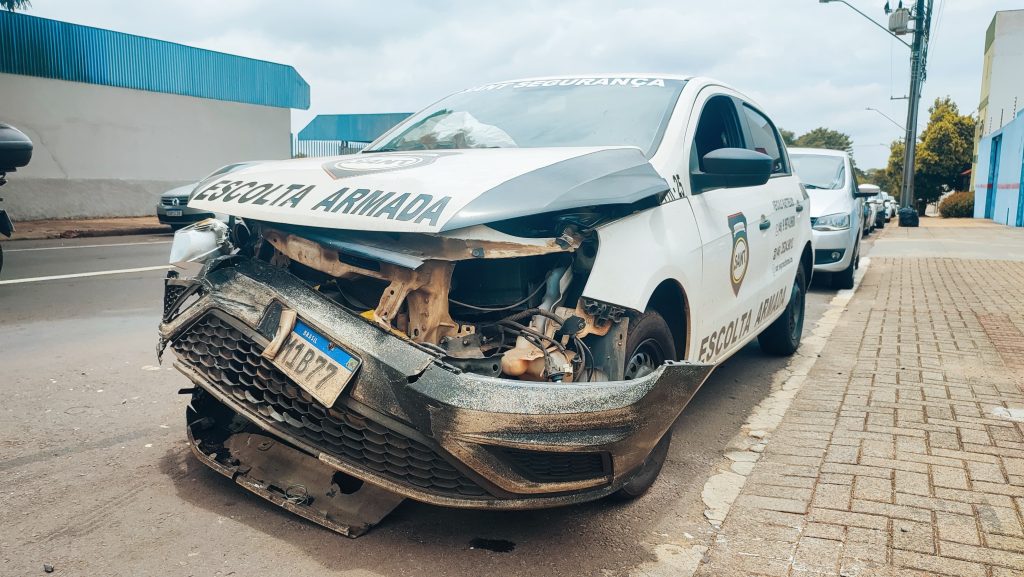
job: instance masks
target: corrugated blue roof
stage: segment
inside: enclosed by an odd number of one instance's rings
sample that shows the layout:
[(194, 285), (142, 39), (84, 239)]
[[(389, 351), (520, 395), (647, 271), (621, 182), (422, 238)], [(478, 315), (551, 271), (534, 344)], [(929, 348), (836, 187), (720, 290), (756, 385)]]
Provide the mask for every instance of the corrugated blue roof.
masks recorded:
[(0, 10), (0, 72), (254, 104), (277, 107), (307, 109), (310, 101), (309, 86), (293, 67), (144, 37)]
[(412, 114), (410, 113), (378, 113), (376, 114), (356, 114), (318, 115), (304, 128), (298, 134), (299, 140), (330, 140), (356, 142), (370, 142)]

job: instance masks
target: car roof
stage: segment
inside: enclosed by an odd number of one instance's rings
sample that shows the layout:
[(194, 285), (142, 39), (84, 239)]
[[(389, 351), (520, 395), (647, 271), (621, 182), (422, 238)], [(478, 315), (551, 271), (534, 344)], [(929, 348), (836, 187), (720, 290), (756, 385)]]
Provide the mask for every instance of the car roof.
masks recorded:
[(827, 156), (846, 157), (849, 155), (844, 151), (820, 148), (811, 148), (787, 147), (788, 152), (792, 154), (799, 154), (812, 155)]
[(490, 83), (488, 84), (501, 84), (515, 82), (537, 81), (559, 79), (590, 78), (658, 78), (670, 80), (692, 80), (695, 76), (666, 73), (650, 72), (625, 72), (613, 73), (603, 72), (605, 73), (581, 74), (568, 74), (508, 79)]

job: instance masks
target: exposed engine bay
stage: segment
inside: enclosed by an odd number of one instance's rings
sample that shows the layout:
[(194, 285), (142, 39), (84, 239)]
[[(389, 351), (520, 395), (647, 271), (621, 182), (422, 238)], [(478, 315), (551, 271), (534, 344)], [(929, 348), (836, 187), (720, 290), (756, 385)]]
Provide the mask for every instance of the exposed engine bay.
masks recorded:
[[(337, 304), (388, 332), (443, 354), (446, 362), (467, 372), (488, 376), (532, 381), (575, 382), (606, 380), (615, 370), (608, 355), (595, 353), (588, 341), (607, 336), (626, 317), (625, 309), (580, 297), (597, 253), (597, 236), (567, 217), (550, 238), (515, 237), (483, 225), (444, 235), (355, 231), (303, 230), (270, 223), (234, 221), (230, 236), (240, 252), (287, 270)], [(519, 223), (519, 232), (536, 235), (547, 231), (526, 227)], [(595, 219), (597, 215), (572, 215)]]

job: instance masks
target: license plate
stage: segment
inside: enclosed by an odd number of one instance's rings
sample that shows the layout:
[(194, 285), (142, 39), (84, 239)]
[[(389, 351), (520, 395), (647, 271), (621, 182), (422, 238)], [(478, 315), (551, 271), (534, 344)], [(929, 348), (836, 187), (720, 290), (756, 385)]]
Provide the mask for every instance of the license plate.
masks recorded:
[(342, 348), (317, 332), (301, 320), (297, 320), (293, 329), (272, 361), (274, 365), (304, 390), (327, 407), (332, 406), (360, 365), (360, 361)]
[(167, 210), (166, 212), (168, 217), (178, 217), (182, 216), (183, 212), (182, 210)]

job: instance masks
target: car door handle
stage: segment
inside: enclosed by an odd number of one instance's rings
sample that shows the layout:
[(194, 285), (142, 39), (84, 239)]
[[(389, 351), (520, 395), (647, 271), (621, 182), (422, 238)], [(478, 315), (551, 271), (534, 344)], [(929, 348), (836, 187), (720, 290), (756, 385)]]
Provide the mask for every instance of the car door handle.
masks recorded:
[(805, 209), (804, 208), (803, 204), (799, 203), (797, 203), (795, 208), (798, 213), (803, 211)]
[(771, 225), (771, 221), (767, 218), (764, 218), (760, 221), (759, 225), (759, 229), (763, 231), (763, 230), (767, 230)]

